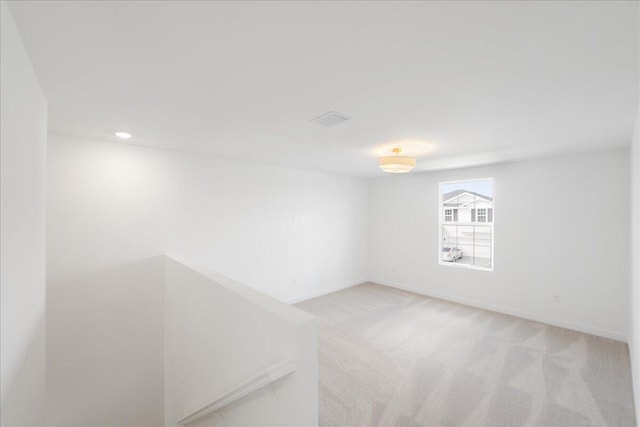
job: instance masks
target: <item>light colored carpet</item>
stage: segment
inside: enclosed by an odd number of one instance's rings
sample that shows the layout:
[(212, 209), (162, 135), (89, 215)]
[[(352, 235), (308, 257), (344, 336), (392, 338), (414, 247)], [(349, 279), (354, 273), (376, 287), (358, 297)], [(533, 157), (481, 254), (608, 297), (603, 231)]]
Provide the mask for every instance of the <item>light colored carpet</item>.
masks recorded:
[(296, 304), (301, 308), (318, 316), (320, 323), (320, 425), (325, 426), (570, 426), (635, 426), (629, 358), (626, 344), (544, 324), (372, 284), (366, 284)]

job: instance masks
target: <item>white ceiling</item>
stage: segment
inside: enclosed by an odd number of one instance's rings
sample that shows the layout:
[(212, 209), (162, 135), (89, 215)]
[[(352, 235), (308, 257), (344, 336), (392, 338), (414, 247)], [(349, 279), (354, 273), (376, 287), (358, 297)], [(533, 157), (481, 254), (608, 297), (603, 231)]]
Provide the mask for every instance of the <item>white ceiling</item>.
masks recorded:
[[(420, 154), (417, 170), (457, 167), (576, 151), (629, 145), (638, 104), (639, 18), (638, 2), (228, 2), (153, 2), (43, 1), (10, 4), (49, 102), (50, 132), (113, 141), (117, 130), (133, 133), (132, 143), (361, 176), (379, 176), (376, 157), (399, 140), (407, 152)], [(309, 121), (331, 109), (352, 117), (351, 121), (327, 128)]]

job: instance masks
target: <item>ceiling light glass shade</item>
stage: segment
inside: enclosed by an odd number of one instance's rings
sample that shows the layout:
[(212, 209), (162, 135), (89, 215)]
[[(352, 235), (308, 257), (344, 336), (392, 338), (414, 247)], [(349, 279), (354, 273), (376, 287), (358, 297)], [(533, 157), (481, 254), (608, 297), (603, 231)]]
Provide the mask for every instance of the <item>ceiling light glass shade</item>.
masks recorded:
[(380, 158), (379, 162), (379, 166), (384, 172), (395, 173), (405, 173), (411, 171), (416, 165), (416, 158), (407, 156), (399, 156), (400, 149), (394, 149), (393, 152), (397, 154), (393, 156), (388, 156)]

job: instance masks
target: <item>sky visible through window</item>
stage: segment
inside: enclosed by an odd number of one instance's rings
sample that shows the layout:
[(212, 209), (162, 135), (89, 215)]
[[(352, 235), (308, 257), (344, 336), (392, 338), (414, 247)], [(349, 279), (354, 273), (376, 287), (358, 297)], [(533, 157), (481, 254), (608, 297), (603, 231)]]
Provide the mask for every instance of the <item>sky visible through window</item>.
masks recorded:
[(488, 179), (486, 180), (482, 180), (469, 182), (449, 183), (443, 183), (442, 186), (441, 191), (443, 195), (453, 191), (460, 190), (464, 190), (469, 191), (483, 195), (493, 197), (493, 184), (492, 180)]

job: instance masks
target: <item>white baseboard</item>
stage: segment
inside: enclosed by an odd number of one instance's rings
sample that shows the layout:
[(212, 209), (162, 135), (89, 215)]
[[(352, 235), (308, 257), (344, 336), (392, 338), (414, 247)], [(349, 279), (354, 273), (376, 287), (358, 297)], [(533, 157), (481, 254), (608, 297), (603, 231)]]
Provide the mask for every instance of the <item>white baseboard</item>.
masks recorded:
[(573, 330), (618, 341), (628, 343), (628, 337), (623, 334), (579, 323), (553, 318), (546, 316), (481, 302), (474, 300), (456, 297), (450, 295), (435, 293), (428, 291), (379, 279), (372, 279), (371, 282), (431, 297), (493, 311), (529, 320)]
[(287, 299), (284, 301), (289, 304), (294, 304), (310, 299), (318, 297), (335, 292), (356, 286), (367, 282), (368, 280), (364, 279), (349, 283), (345, 285), (335, 287), (327, 288), (322, 289), (305, 294)]

